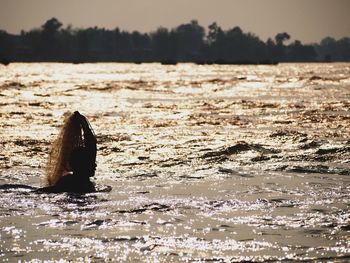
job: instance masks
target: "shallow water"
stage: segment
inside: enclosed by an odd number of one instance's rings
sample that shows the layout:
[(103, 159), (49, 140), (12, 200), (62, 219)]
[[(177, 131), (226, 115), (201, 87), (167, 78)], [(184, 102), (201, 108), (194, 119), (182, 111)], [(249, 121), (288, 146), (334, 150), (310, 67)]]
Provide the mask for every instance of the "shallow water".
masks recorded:
[(350, 69), (350, 64), (283, 64), (276, 66), (200, 66), (189, 64), (170, 66), (155, 64), (23, 64), (17, 63), (0, 67), (0, 162), (0, 184), (23, 184), (38, 187), (43, 177), (46, 158), (52, 142), (57, 135), (65, 112), (78, 110), (88, 117), (97, 135), (98, 143), (98, 164), (95, 182), (101, 187), (111, 185), (113, 191), (82, 195), (56, 194), (34, 194), (27, 188), (0, 188), (0, 260), (41, 262), (45, 260), (86, 262), (113, 261), (169, 262), (188, 261), (294, 261), (310, 260), (347, 262), (350, 258)]

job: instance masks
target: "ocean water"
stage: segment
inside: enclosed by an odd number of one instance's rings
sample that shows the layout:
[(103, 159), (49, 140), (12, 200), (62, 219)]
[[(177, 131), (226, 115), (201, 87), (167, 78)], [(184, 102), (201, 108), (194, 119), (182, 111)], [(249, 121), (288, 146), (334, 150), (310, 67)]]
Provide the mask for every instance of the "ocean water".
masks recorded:
[[(180, 64), (176, 65), (99, 63), (92, 64), (35, 63), (28, 64), (14, 63), (0, 68), (0, 262), (121, 262), (241, 262), (288, 261), (349, 262), (350, 255), (350, 64), (343, 63), (321, 64), (282, 64), (275, 66), (240, 66)], [(93, 180), (101, 190), (110, 185), (113, 191), (81, 195), (63, 194), (35, 194), (30, 187), (3, 187), (7, 184), (39, 187), (45, 174), (45, 163), (52, 143), (57, 136), (65, 114), (77, 110), (87, 116), (96, 134), (98, 142), (97, 171)]]

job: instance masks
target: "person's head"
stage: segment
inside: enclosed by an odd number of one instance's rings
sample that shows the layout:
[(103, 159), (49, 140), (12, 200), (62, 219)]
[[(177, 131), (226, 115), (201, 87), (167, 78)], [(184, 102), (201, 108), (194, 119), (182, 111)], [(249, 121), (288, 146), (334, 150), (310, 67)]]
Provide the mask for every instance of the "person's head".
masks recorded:
[(69, 159), (69, 164), (72, 170), (74, 175), (85, 177), (90, 177), (94, 176), (96, 168), (96, 164), (91, 155), (85, 147), (76, 147), (72, 152)]

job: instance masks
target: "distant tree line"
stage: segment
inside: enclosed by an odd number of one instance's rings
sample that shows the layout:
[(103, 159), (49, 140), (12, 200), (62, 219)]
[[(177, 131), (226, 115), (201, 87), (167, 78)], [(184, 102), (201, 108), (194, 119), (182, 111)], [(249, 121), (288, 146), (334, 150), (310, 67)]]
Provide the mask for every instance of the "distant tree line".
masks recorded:
[(325, 38), (318, 44), (306, 45), (297, 40), (288, 44), (291, 37), (287, 32), (278, 33), (273, 39), (269, 38), (265, 43), (252, 33), (244, 33), (240, 27), (234, 27), (228, 30), (223, 30), (217, 23), (212, 23), (207, 30), (194, 20), (189, 23), (182, 24), (171, 30), (161, 27), (150, 33), (141, 33), (137, 31), (130, 32), (122, 31), (118, 28), (111, 30), (95, 27), (84, 29), (78, 29), (71, 26), (64, 27), (58, 19), (52, 18), (44, 23), (40, 28), (22, 32), (18, 35), (9, 34), (5, 31), (0, 30), (0, 59), (2, 63), (15, 61), (30, 62), (34, 61), (81, 62), (155, 62), (172, 63), (181, 62), (214, 63), (256, 64), (260, 63), (267, 64), (281, 62), (305, 62), (328, 61), (350, 61), (350, 38), (346, 37), (338, 40), (329, 37)]

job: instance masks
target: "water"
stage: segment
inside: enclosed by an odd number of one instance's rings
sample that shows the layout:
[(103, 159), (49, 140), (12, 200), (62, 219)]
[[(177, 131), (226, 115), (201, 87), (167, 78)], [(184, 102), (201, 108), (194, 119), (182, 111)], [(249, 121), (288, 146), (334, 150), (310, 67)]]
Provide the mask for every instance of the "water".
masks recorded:
[(43, 178), (46, 158), (52, 142), (57, 135), (65, 112), (78, 110), (88, 117), (97, 135), (98, 143), (97, 171), (94, 179), (99, 188), (112, 185), (113, 191), (82, 195), (56, 194), (35, 194), (28, 188), (0, 188), (0, 260), (6, 262), (22, 261), (101, 262), (109, 261), (174, 262), (189, 261), (193, 262), (288, 261), (312, 260), (347, 262), (350, 258), (350, 135), (350, 64), (283, 64), (276, 66), (200, 66), (189, 64), (166, 66), (155, 64), (18, 64), (0, 67), (0, 184), (21, 184), (39, 187)]

